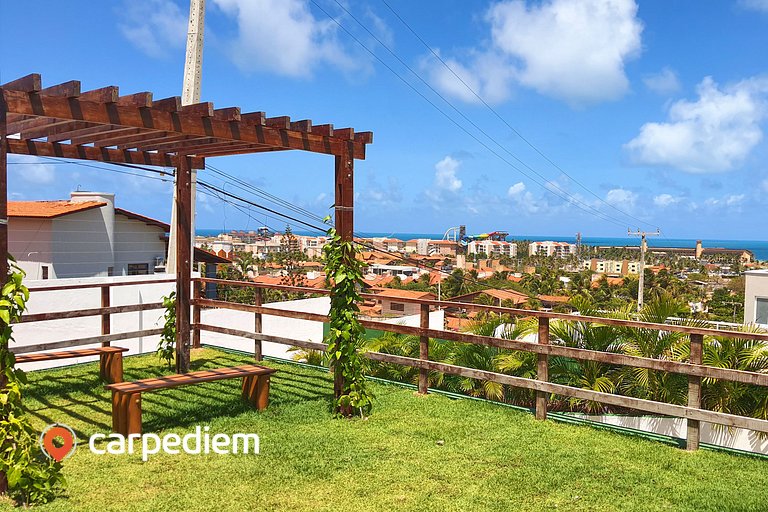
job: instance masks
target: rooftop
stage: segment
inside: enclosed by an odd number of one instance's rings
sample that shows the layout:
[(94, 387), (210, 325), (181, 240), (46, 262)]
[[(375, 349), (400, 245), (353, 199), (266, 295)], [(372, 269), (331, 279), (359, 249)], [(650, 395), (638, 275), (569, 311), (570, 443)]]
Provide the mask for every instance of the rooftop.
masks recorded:
[(104, 206), (108, 203), (96, 201), (91, 201), (75, 202), (67, 200), (61, 200), (57, 201), (8, 201), (8, 217), (27, 218), (38, 218), (51, 219)]

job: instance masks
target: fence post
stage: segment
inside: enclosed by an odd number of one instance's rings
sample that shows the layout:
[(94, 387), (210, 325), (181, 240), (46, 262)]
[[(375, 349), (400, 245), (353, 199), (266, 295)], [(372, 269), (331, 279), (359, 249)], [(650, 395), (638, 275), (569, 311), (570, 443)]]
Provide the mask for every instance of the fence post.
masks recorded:
[[(262, 340), (254, 340), (254, 357), (256, 361), (260, 361), (263, 359), (262, 346)], [(254, 313), (254, 331), (257, 335), (262, 333), (262, 313)], [(261, 307), (263, 304), (262, 288), (255, 288), (254, 305)]]
[[(100, 379), (107, 379), (109, 375), (109, 362), (107, 354), (100, 354)], [(101, 297), (101, 307), (106, 308), (110, 307), (110, 284), (105, 284), (100, 287)], [(101, 335), (108, 335), (111, 331), (111, 316), (108, 312), (101, 315)], [(106, 347), (112, 344), (108, 341), (102, 341), (102, 347)]]
[[(701, 408), (701, 377), (690, 375), (688, 377), (688, 407)], [(700, 424), (699, 420), (687, 419), (687, 438), (686, 449), (690, 451), (699, 449), (700, 435)], [(700, 365), (703, 361), (703, 335), (699, 334), (690, 334), (690, 363)]]
[[(537, 420), (546, 420), (547, 414), (548, 393), (541, 391), (536, 391), (536, 402), (535, 415)], [(549, 318), (545, 317), (539, 317), (538, 322), (538, 344), (549, 345)], [(542, 381), (548, 381), (548, 354), (539, 353), (537, 356), (537, 380)]]
[[(419, 369), (419, 377), (418, 390), (419, 394), (428, 394), (428, 384), (429, 370), (425, 368)], [(429, 338), (426, 334), (421, 334), (419, 340), (419, 356), (420, 360), (427, 361), (429, 358), (428, 348)], [(424, 330), (429, 328), (429, 304), (420, 304), (420, 328)]]
[[(193, 331), (192, 346), (194, 348), (201, 348), (201, 332), (199, 325), (201, 322), (201, 309), (199, 305), (195, 304), (193, 305), (192, 314)], [(199, 282), (192, 282), (193, 290), (193, 300), (195, 302), (201, 298), (201, 289), (203, 284)]]

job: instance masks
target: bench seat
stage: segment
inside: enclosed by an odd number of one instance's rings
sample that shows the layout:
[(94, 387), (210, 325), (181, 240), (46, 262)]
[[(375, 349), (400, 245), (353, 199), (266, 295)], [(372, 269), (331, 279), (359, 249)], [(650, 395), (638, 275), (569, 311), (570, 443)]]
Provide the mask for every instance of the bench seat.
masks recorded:
[(242, 366), (198, 371), (185, 374), (178, 374), (135, 381), (110, 384), (106, 386), (112, 393), (113, 411), (112, 409), (113, 431), (124, 435), (135, 434), (141, 434), (142, 429), (141, 412), (141, 393), (150, 392), (182, 386), (235, 378), (242, 378), (242, 396), (259, 410), (266, 409), (268, 402), (270, 376), (277, 370), (257, 365), (244, 365)]
[(52, 352), (20, 354), (15, 356), (16, 363), (26, 363), (48, 361), (91, 356), (100, 356), (100, 376), (108, 382), (113, 383), (119, 383), (123, 381), (123, 367), (122, 354), (129, 349), (120, 347), (104, 346), (106, 347), (98, 347)]

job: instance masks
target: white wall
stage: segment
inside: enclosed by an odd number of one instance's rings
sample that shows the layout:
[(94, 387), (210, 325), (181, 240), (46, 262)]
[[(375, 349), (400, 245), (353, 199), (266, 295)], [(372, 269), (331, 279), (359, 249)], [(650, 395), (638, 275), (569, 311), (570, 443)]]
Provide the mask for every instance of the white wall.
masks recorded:
[[(33, 291), (36, 287), (65, 285), (66, 284), (94, 284), (110, 282), (124, 282), (168, 279), (166, 273), (146, 276), (106, 277), (36, 281), (31, 280), (24, 282), (31, 290), (27, 314), (31, 314), (97, 308), (101, 306), (101, 288), (90, 288), (60, 291)], [(18, 324), (14, 326), (14, 341), (10, 346), (15, 347), (97, 336), (101, 334), (101, 316), (90, 316), (80, 318)], [(110, 306), (161, 302), (163, 296), (168, 294), (175, 289), (175, 282), (164, 283), (111, 287)], [(128, 332), (162, 327), (163, 309), (149, 311), (114, 314), (111, 318), (111, 333)], [(160, 336), (153, 336), (139, 339), (115, 341), (111, 345), (129, 348), (129, 354), (155, 351)], [(65, 365), (96, 360), (96, 357), (20, 365), (26, 370)], [(79, 348), (97, 345), (84, 345)]]
[(159, 257), (164, 259), (166, 254), (166, 244), (164, 239), (165, 229), (154, 226), (150, 226), (141, 221), (129, 218), (118, 213), (115, 217), (114, 231), (115, 235), (115, 254), (114, 275), (127, 275), (127, 265), (146, 263), (151, 274), (154, 268), (155, 258)]
[(40, 279), (42, 275), (41, 267), (46, 264), (49, 268), (49, 279), (55, 278), (55, 270), (51, 264), (53, 260), (51, 240), (51, 219), (45, 219), (11, 217), (8, 223), (8, 237), (9, 253), (16, 259), (18, 264), (30, 279)]
[(746, 282), (745, 291), (745, 299), (744, 324), (754, 323), (756, 319), (756, 298), (761, 298), (768, 299), (768, 270), (745, 271)]
[[(573, 416), (585, 418), (592, 421), (684, 439), (687, 434), (687, 427), (686, 420), (681, 418), (665, 418), (650, 416), (596, 415), (568, 414)], [(720, 427), (701, 421), (700, 442), (709, 444), (746, 451), (768, 455), (768, 437), (760, 437), (757, 433), (745, 429)]]
[(114, 267), (114, 261), (112, 233), (113, 226), (107, 227), (103, 211), (108, 207), (101, 207), (69, 214), (52, 220), (52, 240), (53, 264), (58, 278), (73, 278), (91, 276), (108, 276), (108, 267)]

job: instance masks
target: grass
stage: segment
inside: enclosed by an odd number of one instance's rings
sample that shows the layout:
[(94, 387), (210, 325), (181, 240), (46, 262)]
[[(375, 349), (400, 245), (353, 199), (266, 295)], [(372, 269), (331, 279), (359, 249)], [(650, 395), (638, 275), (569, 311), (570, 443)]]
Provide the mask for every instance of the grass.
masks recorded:
[[(259, 414), (240, 400), (239, 381), (225, 381), (147, 394), (143, 399), (145, 432), (190, 432), (197, 425), (210, 425), (212, 432), (254, 432), (261, 437), (261, 455), (156, 455), (142, 463), (140, 456), (94, 455), (84, 443), (64, 464), (68, 485), (64, 495), (38, 510), (53, 511), (277, 510), (306, 511), (426, 510), (617, 511), (649, 510), (700, 511), (760, 511), (768, 509), (768, 461), (709, 451), (688, 452), (656, 442), (587, 427), (536, 421), (531, 415), (495, 405), (434, 395), (419, 398), (410, 390), (391, 385), (373, 384), (376, 400), (374, 414), (367, 420), (334, 420), (330, 413), (331, 378), (321, 371), (267, 361), (280, 371), (273, 378), (270, 407)], [(95, 432), (110, 432), (110, 400), (98, 378), (98, 368), (93, 364), (32, 373), (26, 403), (37, 426), (59, 421), (73, 427), (81, 440)], [(249, 357), (208, 349), (193, 353), (194, 369), (230, 366), (250, 362)], [(126, 380), (168, 373), (153, 355), (125, 359)], [(0, 500), (0, 510), (11, 510), (10, 502)]]

